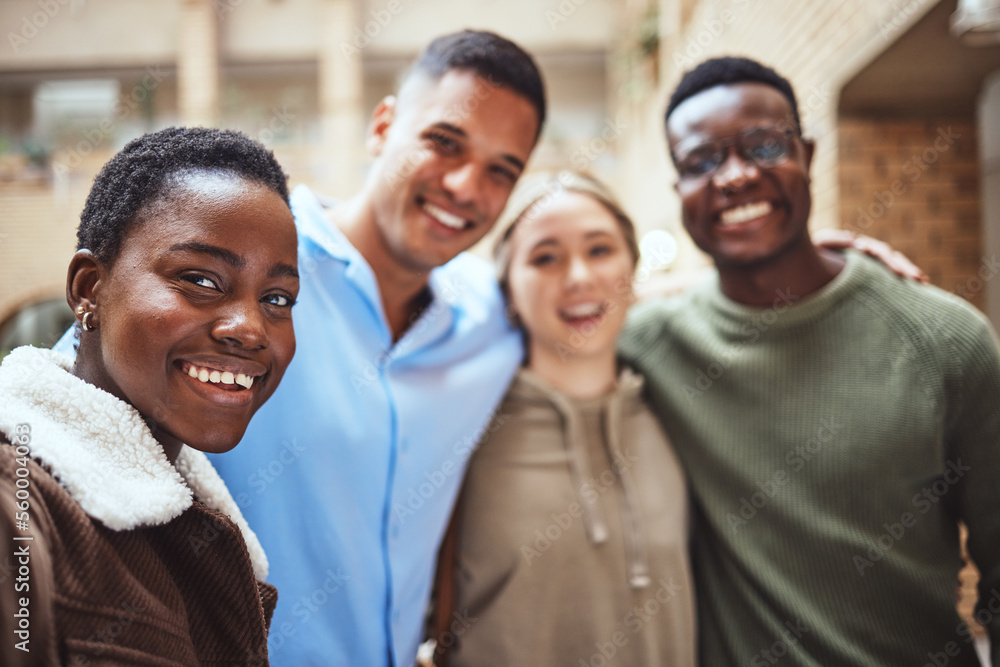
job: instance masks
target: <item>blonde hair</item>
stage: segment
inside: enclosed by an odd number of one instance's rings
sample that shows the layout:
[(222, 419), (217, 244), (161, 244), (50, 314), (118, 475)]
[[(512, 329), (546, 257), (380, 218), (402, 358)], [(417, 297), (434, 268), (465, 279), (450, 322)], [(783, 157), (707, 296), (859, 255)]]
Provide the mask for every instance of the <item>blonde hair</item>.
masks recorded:
[(619, 223), (628, 250), (633, 260), (633, 268), (638, 263), (639, 251), (634, 224), (608, 188), (594, 177), (579, 171), (564, 170), (556, 172), (541, 172), (523, 179), (511, 196), (502, 218), (500, 226), (501, 231), (493, 247), (493, 256), (497, 271), (498, 280), (505, 299), (510, 300), (509, 284), (512, 238), (515, 230), (521, 221), (541, 214), (543, 208), (554, 196), (565, 191), (579, 193), (590, 197), (605, 207)]

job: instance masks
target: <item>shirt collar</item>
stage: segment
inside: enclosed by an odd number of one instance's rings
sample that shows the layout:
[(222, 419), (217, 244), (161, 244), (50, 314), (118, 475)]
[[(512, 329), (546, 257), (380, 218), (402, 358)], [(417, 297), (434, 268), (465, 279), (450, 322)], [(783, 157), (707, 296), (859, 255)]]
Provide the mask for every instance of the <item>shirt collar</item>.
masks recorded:
[[(381, 309), (378, 284), (368, 263), (340, 229), (329, 221), (323, 201), (305, 185), (298, 185), (291, 194), (290, 199), (293, 212), (303, 244), (302, 261), (307, 272), (312, 262), (323, 261), (320, 253), (346, 264), (345, 275), (359, 286), (369, 297), (375, 307)], [(461, 265), (465, 258), (463, 253), (445, 265), (432, 269), (427, 284), (433, 297), (431, 302), (400, 342), (407, 342), (398, 352), (401, 356), (405, 351), (418, 349), (448, 332), (463, 307), (460, 294), (466, 287), (462, 276)]]
[(333, 258), (349, 264), (355, 261), (364, 259), (339, 228), (329, 222), (324, 205), (317, 196), (306, 185), (297, 185), (290, 195), (291, 210), (296, 221), (299, 234), (303, 241), (307, 241)]

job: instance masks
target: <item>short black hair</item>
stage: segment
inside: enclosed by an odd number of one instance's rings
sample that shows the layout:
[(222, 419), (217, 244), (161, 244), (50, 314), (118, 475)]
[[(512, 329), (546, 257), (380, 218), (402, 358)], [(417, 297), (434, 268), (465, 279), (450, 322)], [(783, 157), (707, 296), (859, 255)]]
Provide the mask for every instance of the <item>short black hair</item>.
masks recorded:
[(412, 73), (421, 73), (435, 80), (442, 78), (449, 70), (466, 69), (491, 82), (508, 88), (526, 98), (534, 107), (538, 116), (538, 136), (546, 118), (547, 107), (544, 86), (541, 74), (533, 58), (514, 42), (489, 31), (465, 30), (435, 38), (418, 57), (411, 70)]
[(749, 58), (728, 56), (706, 60), (684, 75), (672, 94), (665, 115), (666, 122), (676, 107), (689, 98), (703, 91), (719, 85), (755, 82), (771, 86), (785, 96), (791, 107), (796, 132), (801, 135), (802, 129), (796, 97), (790, 82), (771, 68)]
[(125, 239), (146, 207), (165, 197), (174, 177), (193, 171), (224, 172), (263, 185), (278, 194), (287, 204), (289, 200), (286, 175), (270, 150), (244, 134), (236, 131), (197, 127), (191, 128), (172, 127), (133, 139), (103, 167), (95, 179), (83, 210), (77, 234), (77, 249), (89, 249), (104, 265), (111, 266), (120, 252)]

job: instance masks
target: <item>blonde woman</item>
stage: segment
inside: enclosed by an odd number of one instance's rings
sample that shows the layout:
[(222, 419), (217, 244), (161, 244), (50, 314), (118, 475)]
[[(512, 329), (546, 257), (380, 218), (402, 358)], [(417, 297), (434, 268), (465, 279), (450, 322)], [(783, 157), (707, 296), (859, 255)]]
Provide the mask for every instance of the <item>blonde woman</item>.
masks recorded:
[(499, 275), (511, 318), (524, 332), (526, 357), (499, 410), (503, 423), (483, 440), (471, 461), (453, 525), (454, 551), (443, 560), (441, 596), (444, 609), (438, 645), (452, 667), (500, 665), (695, 665), (695, 617), (688, 556), (688, 503), (684, 477), (669, 442), (642, 398), (642, 378), (616, 362), (616, 341), (630, 304), (638, 253), (634, 225), (602, 184), (580, 173), (543, 174), (525, 182), (511, 204), (512, 216), (495, 249)]

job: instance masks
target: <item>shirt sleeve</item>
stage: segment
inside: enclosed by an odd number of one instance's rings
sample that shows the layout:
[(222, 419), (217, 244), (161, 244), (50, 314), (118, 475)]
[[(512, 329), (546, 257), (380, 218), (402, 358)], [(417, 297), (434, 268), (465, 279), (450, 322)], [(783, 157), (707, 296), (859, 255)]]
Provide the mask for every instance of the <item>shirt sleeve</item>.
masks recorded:
[(52, 348), (54, 351), (59, 352), (68, 356), (75, 358), (77, 341), (76, 329), (75, 325), (69, 328), (56, 343)]

